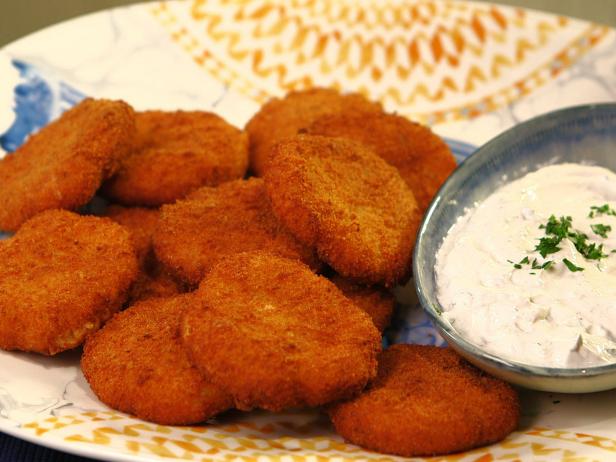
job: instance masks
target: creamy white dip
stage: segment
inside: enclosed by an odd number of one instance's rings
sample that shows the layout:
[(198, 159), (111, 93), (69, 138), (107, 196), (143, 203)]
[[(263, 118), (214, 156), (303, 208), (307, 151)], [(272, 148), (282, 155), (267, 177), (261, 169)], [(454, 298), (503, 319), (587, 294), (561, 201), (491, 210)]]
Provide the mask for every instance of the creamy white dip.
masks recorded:
[[(461, 216), (448, 232), (437, 254), (436, 275), (438, 299), (444, 310), (443, 315), (460, 335), (491, 353), (517, 362), (550, 367), (585, 367), (616, 362), (616, 297), (616, 252), (616, 216), (595, 212), (594, 217), (588, 217), (592, 206), (607, 206), (616, 212), (616, 174), (604, 168), (574, 164), (562, 164), (544, 167), (504, 186)], [(603, 245), (603, 253), (608, 257), (589, 261), (576, 248), (571, 238), (565, 238), (559, 243), (560, 250), (542, 257), (535, 249), (541, 238), (553, 236), (540, 227), (548, 222), (552, 214), (557, 218), (571, 216), (571, 232), (587, 234), (589, 244)], [(590, 225), (612, 226), (604, 238), (594, 233)], [(536, 268), (547, 261), (553, 261), (550, 269), (532, 269), (533, 260)], [(564, 259), (584, 270), (572, 271), (564, 264)], [(527, 256), (529, 263), (518, 264)]]

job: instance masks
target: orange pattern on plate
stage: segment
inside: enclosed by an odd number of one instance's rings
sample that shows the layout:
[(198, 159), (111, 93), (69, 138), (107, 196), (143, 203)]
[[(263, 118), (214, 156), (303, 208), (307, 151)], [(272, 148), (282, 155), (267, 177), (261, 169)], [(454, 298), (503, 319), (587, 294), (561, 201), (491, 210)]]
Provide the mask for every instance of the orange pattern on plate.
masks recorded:
[[(249, 414), (237, 413), (204, 426), (186, 427), (163, 426), (139, 421), (118, 412), (106, 411), (51, 417), (22, 426), (37, 436), (43, 436), (47, 439), (61, 439), (65, 441), (107, 447), (145, 457), (152, 456), (185, 460), (235, 460), (243, 462), (258, 462), (258, 458), (279, 462), (322, 462), (335, 458), (340, 461), (363, 460), (378, 462), (400, 461), (405, 459), (362, 450), (358, 447), (344, 442), (332, 430), (325, 416), (317, 411), (273, 414), (255, 412)], [(586, 455), (590, 446), (594, 449), (592, 460), (598, 456), (609, 457), (616, 452), (616, 440), (598, 436), (540, 427), (516, 431), (500, 443), (459, 454), (430, 459), (434, 461), (471, 461), (522, 460), (548, 455), (551, 459), (578, 461), (591, 460), (591, 456)]]
[(455, 1), (369, 2), (303, 0), (283, 1), (246, 0), (242, 1), (218, 0), (212, 1), (195, 0), (182, 3), (160, 3), (151, 9), (152, 13), (169, 31), (173, 40), (183, 47), (197, 63), (214, 76), (261, 104), (271, 96), (316, 85), (324, 85), (361, 92), (412, 118), (431, 124), (474, 117), (493, 111), (536, 90), (576, 62), (608, 34), (609, 28), (566, 18), (487, 4), (477, 4)]

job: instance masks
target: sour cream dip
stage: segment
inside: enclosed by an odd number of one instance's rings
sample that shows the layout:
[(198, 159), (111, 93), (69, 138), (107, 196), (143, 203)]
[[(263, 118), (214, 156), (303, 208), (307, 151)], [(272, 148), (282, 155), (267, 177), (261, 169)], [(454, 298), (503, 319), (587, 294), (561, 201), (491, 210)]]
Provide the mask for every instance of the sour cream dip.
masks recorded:
[(436, 256), (437, 297), (443, 309), (443, 316), (461, 336), (485, 350), (500, 357), (521, 363), (550, 367), (586, 367), (616, 362), (616, 174), (604, 168), (577, 164), (560, 164), (547, 166), (503, 186), (483, 201), (468, 209), (449, 230)]

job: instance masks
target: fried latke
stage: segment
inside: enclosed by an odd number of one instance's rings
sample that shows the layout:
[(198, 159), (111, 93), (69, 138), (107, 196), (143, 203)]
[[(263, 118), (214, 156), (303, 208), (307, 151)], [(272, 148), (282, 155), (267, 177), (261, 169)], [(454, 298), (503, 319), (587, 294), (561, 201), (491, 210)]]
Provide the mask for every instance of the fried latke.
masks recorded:
[(313, 273), (301, 262), (280, 257), (261, 251), (234, 254), (223, 260), (210, 271), (195, 294), (202, 304), (187, 308), (183, 322), (183, 339), (192, 360), (211, 380), (232, 395), (237, 408), (247, 410), (256, 407), (275, 411), (298, 406), (315, 406), (354, 395), (376, 374), (376, 357), (380, 349), (380, 336), (367, 314), (350, 302), (330, 281)]
[(128, 154), (135, 132), (134, 112), (128, 104), (118, 101), (86, 99), (32, 136), (16, 151), (0, 160), (0, 230), (15, 231), (28, 219), (40, 212), (50, 209), (76, 209), (90, 201), (103, 181), (115, 173), (122, 158)]
[(452, 350), (429, 346), (409, 345), (394, 345), (379, 355), (379, 376), (357, 397), (349, 401), (333, 405), (328, 411), (337, 432), (347, 440), (364, 448), (384, 453), (408, 457), (446, 454), (465, 450), (502, 440), (517, 427), (519, 416), (519, 404), (516, 392), (505, 382), (489, 376), (469, 364)]
[(301, 129), (306, 127), (319, 117), (326, 114), (343, 113), (352, 113), (358, 111), (365, 111), (379, 112), (383, 109), (379, 103), (369, 101), (357, 93), (343, 94), (333, 89), (323, 88), (314, 88), (305, 90), (291, 92), (281, 99), (275, 98), (266, 103), (251, 119), (247, 124), (245, 128), (250, 138), (250, 169), (256, 176), (264, 176), (272, 146), (283, 139), (293, 136)]
[(300, 259), (315, 269), (319, 268), (319, 262), (312, 250), (299, 243), (278, 221), (271, 210), (262, 179), (251, 178), (227, 183), (215, 188), (204, 187), (191, 194), (187, 199), (162, 208), (161, 220), (154, 237), (154, 245), (157, 258), (164, 264), (173, 275), (193, 286), (197, 285), (214, 264), (223, 257), (240, 252), (254, 250), (267, 250), (286, 257)]
[(123, 161), (120, 171), (104, 184), (101, 192), (112, 201), (128, 205), (157, 206), (182, 198), (192, 191), (202, 186), (215, 186), (224, 182), (243, 177), (248, 167), (248, 136), (213, 113), (198, 111), (189, 112), (185, 111), (168, 112), (160, 111), (138, 112), (136, 119), (138, 135), (134, 152)]
[(51, 355), (80, 345), (88, 334), (95, 331), (121, 307), (125, 301), (131, 284), (138, 274), (138, 264), (128, 232), (119, 225), (106, 218), (82, 216), (67, 211), (51, 210), (37, 215), (25, 223), (15, 235), (0, 247), (0, 348), (8, 350), (22, 350)]
[(410, 260), (420, 218), (414, 196), (395, 169), (365, 146), (347, 139), (305, 135), (299, 135), (276, 144), (265, 178), (266, 189), (271, 201), (274, 212), (284, 225), (303, 243), (316, 249), (319, 257), (342, 275), (370, 284), (393, 285), (408, 278), (410, 271)]
[(189, 361), (181, 340), (179, 328), (182, 310), (193, 303), (191, 294), (170, 298), (162, 298), (141, 302), (118, 314), (101, 329), (87, 340), (81, 362), (83, 372), (92, 389), (102, 402), (115, 409), (132, 414), (139, 418), (162, 424), (175, 425), (200, 423), (232, 406), (231, 398), (219, 388), (211, 385)]
[(356, 284), (338, 275), (335, 275), (329, 279), (342, 291), (341, 292), (357, 306), (366, 312), (371, 318), (374, 324), (380, 332), (384, 331), (390, 323), (394, 308), (395, 301), (393, 295), (389, 292), (383, 289), (376, 287), (367, 287)]
[(391, 165), (397, 168), (400, 174), (414, 194), (422, 215), (440, 186), (456, 167), (456, 161), (447, 144), (427, 127), (397, 115), (371, 111), (373, 112), (347, 112), (322, 116), (306, 129), (306, 133), (325, 136), (349, 138), (366, 145)]

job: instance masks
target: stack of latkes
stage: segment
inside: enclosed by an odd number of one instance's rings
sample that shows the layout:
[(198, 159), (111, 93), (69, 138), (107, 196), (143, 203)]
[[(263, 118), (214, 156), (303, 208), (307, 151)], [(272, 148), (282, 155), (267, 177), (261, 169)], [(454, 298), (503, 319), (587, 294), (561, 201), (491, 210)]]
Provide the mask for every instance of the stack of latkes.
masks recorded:
[[(23, 146), (0, 161), (0, 229), (16, 233), (0, 245), (0, 348), (52, 355), (84, 344), (81, 367), (95, 394), (110, 407), (160, 424), (196, 424), (231, 408), (247, 411), (257, 408), (275, 411), (291, 408), (322, 406), (343, 438), (369, 449), (407, 456), (455, 452), (500, 440), (516, 428), (519, 412), (517, 395), (511, 387), (478, 371), (448, 349), (399, 344), (381, 352), (381, 335), (392, 317), (394, 301), (389, 289), (408, 280), (416, 232), (422, 215), (436, 191), (456, 165), (448, 146), (427, 128), (384, 110), (358, 94), (342, 94), (330, 89), (310, 89), (267, 102), (241, 131), (210, 112), (136, 112), (125, 102), (87, 99), (29, 138)], [(103, 217), (78, 213), (97, 194), (110, 201)]]

